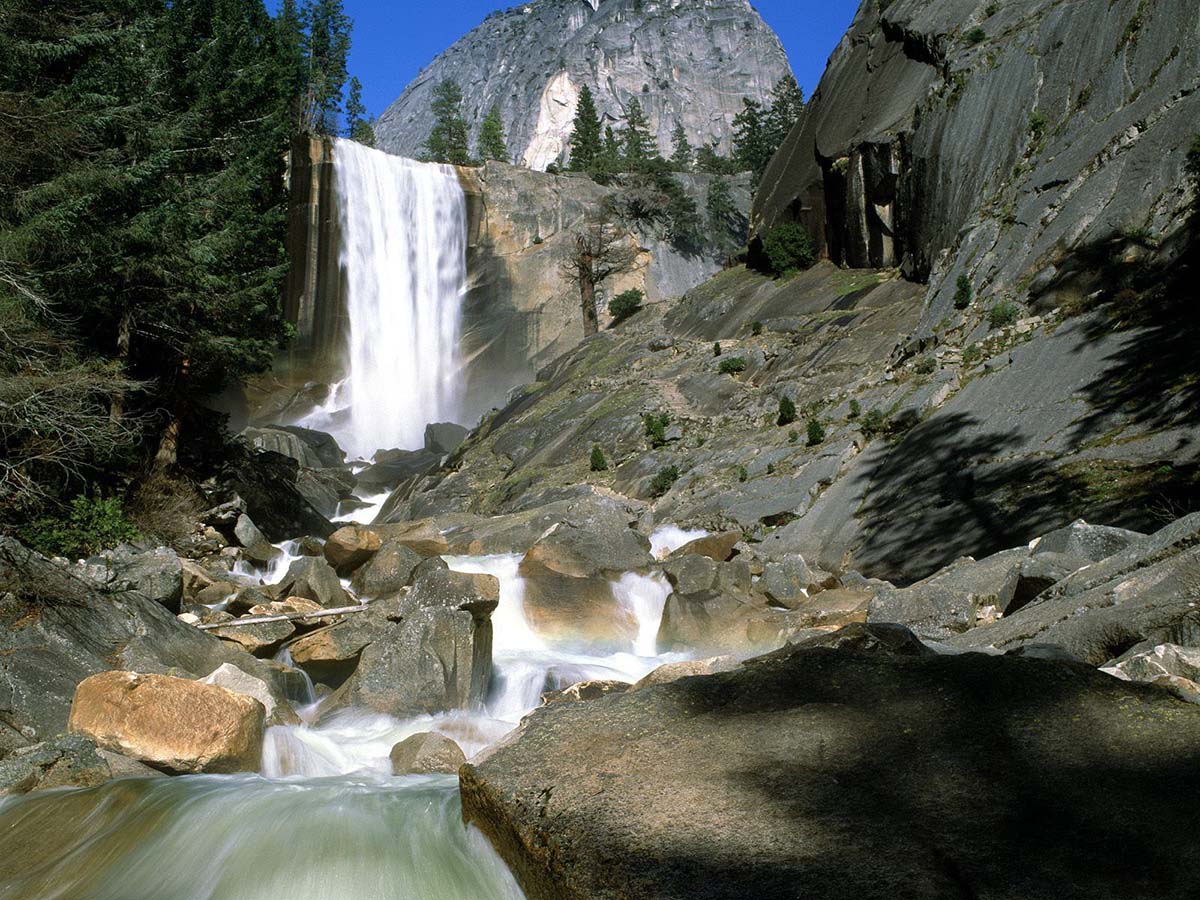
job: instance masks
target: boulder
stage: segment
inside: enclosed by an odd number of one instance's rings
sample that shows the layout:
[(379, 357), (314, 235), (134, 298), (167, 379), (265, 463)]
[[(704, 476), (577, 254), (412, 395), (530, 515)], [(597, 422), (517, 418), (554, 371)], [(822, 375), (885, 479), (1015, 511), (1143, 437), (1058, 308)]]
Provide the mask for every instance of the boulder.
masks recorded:
[(809, 594), (820, 589), (817, 576), (810, 568), (801, 555), (793, 553), (765, 562), (759, 588), (774, 604), (791, 610), (808, 598)]
[(672, 586), (673, 590), (683, 595), (690, 595), (711, 589), (716, 583), (718, 571), (718, 563), (707, 556), (696, 554), (671, 556), (663, 565), (663, 572)]
[(1023, 607), (1043, 592), (1090, 563), (1087, 559), (1056, 552), (1035, 553), (1031, 557), (1023, 561), (1020, 567), (1013, 597), (1005, 613), (1010, 614)]
[(341, 501), (352, 498), (356, 480), (350, 471), (345, 469), (299, 469), (296, 480), (296, 489), (308, 502), (312, 507), (323, 515), (331, 518), (337, 515)]
[(630, 611), (614, 597), (610, 581), (627, 572), (647, 568), (652, 564), (648, 540), (619, 521), (605, 521), (590, 527), (563, 522), (551, 526), (523, 557), (518, 571), (525, 581), (525, 611), (535, 631), (551, 640), (602, 643), (612, 646), (627, 646), (636, 631), (636, 623)]
[(1102, 670), (1123, 679), (1149, 683), (1162, 676), (1173, 676), (1200, 682), (1200, 648), (1179, 646), (1174, 644), (1161, 644), (1151, 649), (1128, 654), (1103, 666)]
[(358, 474), (358, 484), (364, 488), (382, 488), (393, 487), (411, 478), (428, 474), (437, 470), (441, 462), (441, 454), (425, 450), (408, 451), (403, 449), (377, 452), (374, 463)]
[(178, 614), (183, 594), (183, 565), (175, 552), (165, 547), (143, 552), (127, 545), (123, 545), (115, 549), (104, 551), (85, 561), (81, 567), (80, 575), (97, 589), (104, 593), (133, 592)]
[(331, 535), (324, 545), (324, 555), (327, 562), (341, 575), (349, 575), (369, 560), (382, 546), (379, 534), (367, 528), (353, 524), (339, 529)]
[(304, 556), (293, 561), (284, 577), (278, 586), (278, 596), (304, 598), (315, 602), (326, 609), (338, 608), (350, 605), (351, 601), (342, 586), (337, 573), (323, 558)]
[(332, 435), (317, 430), (294, 425), (274, 425), (269, 427), (275, 431), (281, 431), (292, 435), (299, 439), (316, 458), (319, 468), (334, 468), (343, 467), (347, 461), (345, 453)]
[(426, 451), (440, 455), (444, 455), (452, 453), (464, 443), (469, 433), (469, 429), (454, 423), (431, 423), (426, 426), (424, 436), (424, 447)]
[(45, 742), (16, 749), (12, 755), (0, 762), (0, 797), (23, 794), (38, 790), (69, 787), (76, 788), (93, 787), (118, 777), (162, 777), (161, 773), (127, 757), (98, 748), (94, 742), (82, 735), (66, 734)]
[(364, 614), (359, 614), (340, 624), (323, 627), (290, 643), (287, 648), (295, 666), (304, 671), (313, 682), (336, 688), (345, 682), (354, 671), (364, 648), (376, 638), (370, 623), (364, 621)]
[(739, 531), (727, 531), (698, 538), (684, 545), (675, 551), (671, 556), (683, 556), (691, 554), (702, 555), (719, 562), (729, 561), (735, 554), (735, 546), (743, 540), (743, 534)]
[(269, 451), (292, 459), (303, 468), (319, 468), (322, 464), (321, 458), (310, 445), (297, 434), (274, 427), (260, 428), (253, 427), (244, 429), (239, 436), (252, 448), (257, 451)]
[(71, 708), (68, 729), (89, 737), (100, 746), (174, 774), (256, 772), (260, 768), (265, 708), (257, 699), (213, 685), (167, 676), (114, 671), (88, 677), (77, 686)]
[(906, 588), (883, 586), (878, 589), (868, 611), (868, 621), (875, 623), (899, 623), (907, 626), (924, 639), (943, 640), (993, 620), (1009, 607), (1015, 594), (1021, 565), (1030, 553), (1025, 547), (995, 554), (979, 561), (967, 557)]
[(1196, 586), (1200, 581), (1200, 514), (1194, 514), (1169, 525), (1112, 556), (1077, 571), (1041, 593), (1034, 601), (1000, 620), (952, 639), (948, 643), (963, 649), (993, 648), (1005, 652), (1028, 643), (1055, 644), (1078, 659), (1099, 667), (1131, 650), (1140, 652), (1168, 642), (1184, 646), (1200, 646), (1200, 601), (1196, 597)]
[(247, 448), (234, 454), (221, 473), (221, 481), (226, 484), (245, 501), (245, 511), (270, 542), (277, 542), (292, 539), (297, 535), (310, 534), (325, 538), (336, 529), (328, 518), (312, 506), (296, 487), (300, 469), (298, 463), (290, 457), (271, 451), (256, 452)]
[(265, 722), (266, 726), (300, 724), (300, 720), (291, 708), (283, 694), (272, 683), (248, 674), (234, 665), (227, 663), (219, 667), (207, 676), (198, 680), (204, 684), (215, 685), (238, 694), (254, 698), (263, 705), (265, 712)]
[(379, 548), (354, 575), (352, 585), (360, 598), (381, 598), (395, 595), (410, 584), (415, 570), (424, 557), (403, 542), (390, 539), (383, 542)]
[(817, 897), (893, 900), (897, 897), (1050, 900), (1068, 894), (1100, 900), (1147, 896), (1184, 900), (1200, 892), (1200, 876), (1189, 853), (1200, 781), (1200, 711), (1159, 690), (1120, 681), (1078, 664), (987, 655), (896, 655), (796, 646), (724, 673), (683, 679), (587, 703), (546, 705), (527, 716), (515, 735), (459, 769), (464, 818), (488, 836), (530, 898), (682, 898)]
[(419, 774), (456, 774), (460, 766), (466, 762), (466, 757), (460, 747), (451, 739), (437, 733), (420, 733), (411, 736), (393, 746), (389, 755), (394, 775)]
[[(905, 656), (933, 655), (936, 651), (925, 644), (907, 627), (893, 623), (851, 623), (833, 632), (810, 636), (794, 645), (806, 649), (822, 648)], [(776, 652), (786, 655), (788, 648)]]
[(870, 604), (875, 596), (874, 591), (864, 591), (839, 588), (820, 592), (809, 598), (798, 601), (790, 611), (789, 619), (796, 628), (840, 627), (854, 623), (866, 623)]
[(243, 615), (253, 609), (273, 602), (272, 596), (268, 593), (268, 589), (262, 586), (252, 585), (241, 587), (230, 585), (235, 588), (232, 596), (227, 598), (226, 609), (235, 615)]
[(249, 517), (243, 513), (239, 515), (234, 526), (234, 534), (247, 559), (258, 564), (265, 564), (280, 555), (280, 551), (272, 545)]
[[(483, 703), (492, 677), (492, 628), (490, 617), (498, 602), (499, 586), (495, 577), (452, 572), (432, 566), (403, 598), (374, 605), (370, 612), (359, 616), (355, 626), (366, 639), (355, 669), (323, 708), (323, 712), (346, 706), (361, 707), (401, 717), (435, 713)], [(293, 658), (304, 667), (293, 649)]]
[(1054, 554), (1083, 559), (1087, 562), (1096, 562), (1123, 551), (1145, 538), (1144, 534), (1119, 528), (1090, 525), (1081, 519), (1050, 533), (1036, 542), (1033, 555)]
[(295, 634), (296, 628), (291, 622), (285, 621), (245, 625), (236, 625), (235, 618), (228, 627), (217, 628), (210, 631), (214, 635), (243, 649), (254, 656), (271, 657), (282, 647), (283, 643)]

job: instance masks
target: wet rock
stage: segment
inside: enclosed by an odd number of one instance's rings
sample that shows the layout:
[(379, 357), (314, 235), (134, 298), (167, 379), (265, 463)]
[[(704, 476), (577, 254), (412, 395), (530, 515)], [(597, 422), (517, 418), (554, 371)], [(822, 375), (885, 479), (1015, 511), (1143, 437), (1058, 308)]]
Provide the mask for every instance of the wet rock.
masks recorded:
[(258, 564), (266, 564), (279, 555), (280, 551), (272, 545), (249, 517), (243, 513), (239, 515), (234, 526), (233, 532), (247, 559)]
[(591, 680), (574, 683), (560, 690), (542, 693), (541, 699), (542, 705), (567, 702), (584, 702), (614, 693), (621, 693), (631, 688), (627, 682), (612, 680)]
[(324, 540), (311, 535), (307, 535), (299, 539), (296, 552), (301, 556), (310, 557), (319, 557), (323, 555)]
[(390, 540), (383, 543), (378, 551), (355, 573), (352, 584), (359, 597), (372, 598), (381, 598), (395, 595), (411, 583), (415, 570), (422, 561), (423, 557), (403, 543)]
[(235, 586), (235, 591), (228, 601), (227, 610), (237, 616), (244, 615), (254, 608), (272, 602), (273, 598), (266, 587), (250, 585), (248, 586)]
[(1030, 554), (1026, 548), (1016, 548), (977, 561), (968, 557), (960, 560), (933, 575), (906, 588), (880, 587), (870, 605), (867, 621), (882, 623), (899, 623), (909, 627), (924, 639), (941, 640), (966, 631), (993, 619), (1007, 609), (1015, 594), (1021, 565)]
[(246, 512), (271, 542), (289, 540), (300, 534), (312, 534), (324, 538), (336, 530), (328, 518), (312, 506), (296, 487), (301, 468), (293, 458), (271, 451), (256, 452), (249, 449), (233, 457), (222, 471), (221, 479), (245, 501)]
[(324, 547), (324, 555), (327, 562), (341, 575), (349, 575), (369, 560), (380, 549), (382, 544), (379, 534), (363, 526), (351, 525), (339, 529), (330, 536)]
[(300, 720), (289, 705), (284, 695), (270, 682), (250, 675), (234, 665), (226, 663), (198, 681), (204, 684), (215, 685), (224, 689), (253, 698), (263, 705), (265, 712), (265, 722), (266, 726), (299, 724)]
[(443, 456), (452, 453), (464, 443), (469, 433), (469, 429), (454, 423), (431, 423), (426, 426), (424, 436), (424, 450)]
[(86, 735), (101, 746), (162, 770), (176, 774), (254, 772), (260, 768), (265, 709), (259, 700), (215, 686), (167, 676), (115, 671), (92, 676), (79, 683), (72, 703), (69, 724), (70, 731)]
[(285, 426), (275, 425), (270, 426), (272, 430), (285, 432), (298, 438), (316, 458), (318, 464), (316, 468), (339, 468), (345, 465), (346, 458), (345, 453), (332, 435), (313, 429), (292, 425)]
[[(631, 898), (839, 897), (890, 900), (906, 892), (918, 897), (1050, 900), (1068, 883), (1081, 896), (1109, 900), (1146, 895), (1186, 900), (1200, 887), (1188, 848), (1200, 775), (1200, 710), (1161, 691), (1120, 681), (1077, 664), (981, 655), (901, 655), (793, 647), (722, 674), (685, 679), (588, 703), (548, 705), (528, 715), (515, 736), (460, 769), (464, 818), (489, 837), (530, 898), (619, 896)], [(1104, 842), (1075, 841), (1063, 852), (1062, 834), (1105, 834)]]
[(374, 462), (358, 475), (358, 483), (365, 488), (382, 488), (393, 487), (408, 479), (435, 471), (441, 463), (441, 455), (427, 450), (390, 450), (377, 453)]
[(286, 574), (278, 586), (278, 595), (285, 597), (299, 597), (313, 601), (328, 609), (338, 608), (351, 605), (351, 601), (343, 588), (336, 572), (323, 558), (313, 557), (302, 557), (293, 561)]
[(344, 623), (321, 628), (292, 642), (288, 647), (294, 664), (308, 674), (312, 681), (337, 688), (352, 674), (358, 663), (359, 657), (365, 647), (377, 638), (370, 624), (362, 622), (360, 614)]
[(409, 737), (394, 746), (389, 754), (393, 775), (420, 774), (455, 774), (460, 766), (466, 762), (466, 758), (461, 749), (453, 740), (442, 735), (433, 733), (420, 733)]
[[(730, 562), (714, 564), (711, 582), (703, 586), (704, 566), (695, 562), (686, 563), (688, 579), (679, 581), (694, 589), (687, 592), (677, 589), (667, 598), (657, 639), (659, 649), (668, 652), (686, 652), (712, 656), (768, 649), (779, 645), (793, 628), (789, 613), (770, 607), (765, 597), (753, 591), (750, 564), (744, 560), (736, 559)], [(684, 556), (680, 561), (697, 559)], [(675, 567), (668, 563), (667, 570)]]
[(42, 743), (17, 749), (12, 755), (0, 762), (0, 797), (23, 794), (38, 790), (69, 787), (76, 788), (93, 787), (117, 777), (161, 777), (161, 773), (133, 760), (115, 753), (99, 749), (93, 741), (81, 735), (66, 734)]
[(686, 596), (709, 590), (715, 585), (718, 573), (718, 563), (706, 556), (695, 554), (674, 555), (664, 563), (663, 570), (674, 591)]
[(729, 531), (716, 534), (707, 535), (694, 540), (676, 550), (671, 556), (683, 556), (691, 554), (702, 555), (719, 562), (727, 561), (733, 557), (736, 545), (743, 540), (743, 533), (739, 531)]

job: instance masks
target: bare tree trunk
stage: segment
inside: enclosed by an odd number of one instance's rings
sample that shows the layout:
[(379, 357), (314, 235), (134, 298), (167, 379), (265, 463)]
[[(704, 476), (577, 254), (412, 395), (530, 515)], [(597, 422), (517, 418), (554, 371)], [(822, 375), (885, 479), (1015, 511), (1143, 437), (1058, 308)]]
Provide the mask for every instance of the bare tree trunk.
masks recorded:
[(580, 279), (580, 290), (584, 330), (585, 337), (598, 334), (598, 317), (595, 299), (595, 284), (589, 279)]
[[(117, 357), (124, 367), (129, 355), (132, 327), (132, 313), (127, 309), (123, 314), (119, 323), (117, 338)], [(120, 423), (124, 415), (126, 403), (126, 397), (124, 389), (113, 393), (110, 402), (110, 421), (115, 424)]]
[(164, 473), (176, 465), (178, 454), (178, 445), (181, 422), (181, 417), (177, 413), (168, 424), (163, 433), (153, 463), (153, 472), (158, 473)]

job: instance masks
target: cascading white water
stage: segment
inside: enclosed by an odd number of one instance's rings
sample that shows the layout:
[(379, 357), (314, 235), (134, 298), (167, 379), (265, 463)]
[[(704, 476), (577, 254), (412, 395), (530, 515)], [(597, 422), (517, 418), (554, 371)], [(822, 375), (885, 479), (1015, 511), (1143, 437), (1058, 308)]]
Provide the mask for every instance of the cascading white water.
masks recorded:
[(370, 458), (378, 449), (420, 448), (426, 423), (459, 420), (461, 408), (460, 317), (466, 282), (466, 206), (464, 193), (453, 167), (418, 162), (378, 151), (347, 140), (338, 140), (333, 153), (341, 236), (340, 262), (345, 286), (348, 323), (347, 376), (328, 405), (306, 418), (305, 424), (332, 433), (352, 457)]

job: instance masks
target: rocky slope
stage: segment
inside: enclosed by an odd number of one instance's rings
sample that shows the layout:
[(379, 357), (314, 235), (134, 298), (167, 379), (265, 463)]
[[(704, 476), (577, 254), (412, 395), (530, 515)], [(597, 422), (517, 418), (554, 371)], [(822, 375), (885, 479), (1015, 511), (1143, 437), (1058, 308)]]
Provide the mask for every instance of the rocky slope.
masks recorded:
[(464, 91), (464, 114), (474, 134), (492, 105), (499, 105), (513, 161), (539, 170), (566, 158), (579, 90), (586, 83), (593, 92), (604, 124), (620, 123), (627, 103), (635, 97), (642, 103), (663, 152), (669, 155), (671, 131), (682, 123), (693, 146), (716, 142), (729, 152), (733, 118), (740, 110), (743, 96), (763, 101), (789, 68), (781, 43), (746, 0), (538, 0), (495, 14), (428, 65), (383, 114), (375, 126), (380, 148), (403, 155), (418, 156), (432, 125), (430, 104), (433, 86), (446, 79), (456, 80)]

